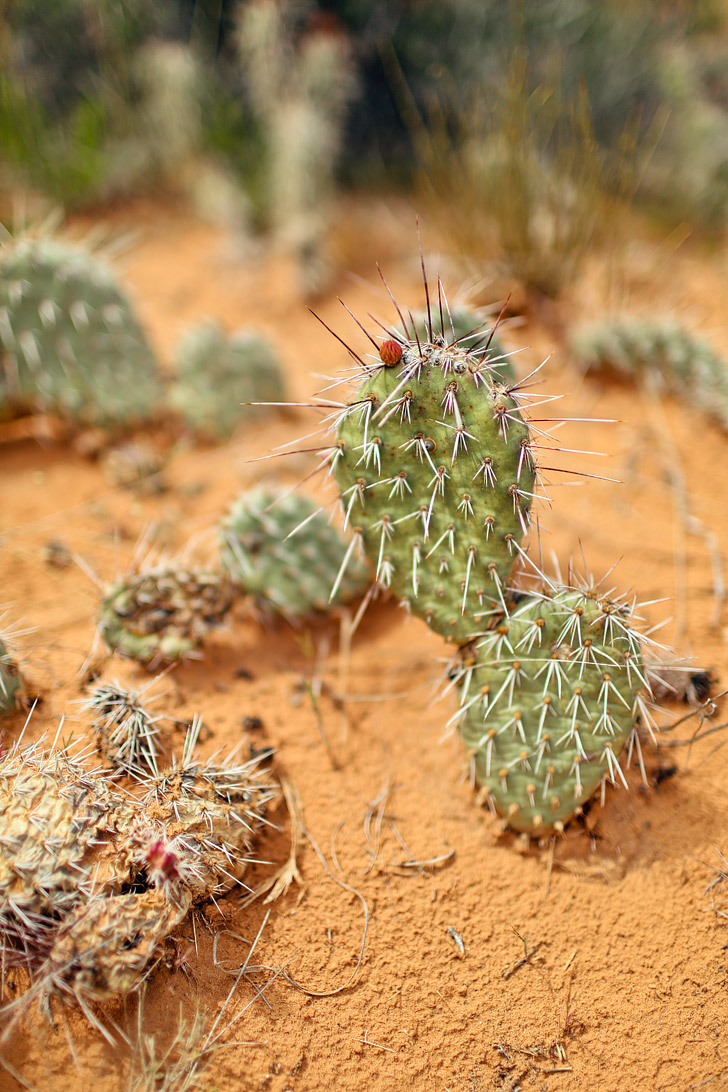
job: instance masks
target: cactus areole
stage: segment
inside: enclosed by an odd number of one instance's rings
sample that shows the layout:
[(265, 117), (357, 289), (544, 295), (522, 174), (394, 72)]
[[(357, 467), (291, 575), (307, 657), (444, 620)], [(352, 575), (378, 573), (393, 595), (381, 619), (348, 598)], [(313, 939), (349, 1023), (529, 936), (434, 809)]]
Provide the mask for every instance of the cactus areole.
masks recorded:
[(378, 582), (398, 593), (431, 628), (449, 640), (462, 644), (486, 628), (489, 616), (504, 609), (504, 593), (528, 526), (535, 476), (530, 433), (512, 387), (500, 381), (487, 353), (466, 349), (455, 339), (431, 330), (427, 341), (401, 339), (399, 356), (388, 338), (379, 349), (380, 360), (368, 370), (356, 396), (342, 415), (331, 460), (348, 526), (361, 538), (366, 552), (375, 564)]

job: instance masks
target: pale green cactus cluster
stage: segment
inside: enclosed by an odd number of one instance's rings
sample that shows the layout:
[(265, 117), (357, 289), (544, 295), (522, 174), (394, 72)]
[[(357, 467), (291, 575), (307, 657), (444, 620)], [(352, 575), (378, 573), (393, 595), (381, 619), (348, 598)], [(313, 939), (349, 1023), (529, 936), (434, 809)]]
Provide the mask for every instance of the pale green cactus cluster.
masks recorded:
[(0, 636), (0, 715), (14, 712), (18, 708), (22, 694), (22, 681), (18, 667), (4, 640)]
[(343, 605), (363, 595), (372, 581), (369, 566), (359, 556), (354, 539), (347, 541), (336, 526), (331, 524), (326, 513), (318, 508), (313, 500), (300, 494), (262, 487), (242, 494), (235, 501), (220, 527), (219, 534), (222, 566), (239, 589), (252, 598), (260, 611), (280, 615), (293, 622), (299, 622), (312, 614)]
[(96, 1001), (138, 989), (163, 942), (193, 906), (217, 896), (242, 882), (254, 837), (273, 792), (262, 780), (258, 762), (213, 764), (200, 762), (194, 755), (200, 721), (195, 721), (188, 734), (181, 762), (166, 769), (148, 781), (141, 799), (122, 794), (100, 770), (92, 771), (66, 751), (46, 752), (38, 745), (14, 748), (0, 758), (0, 964), (3, 976), (12, 967), (21, 966), (34, 983), (28, 996)]
[(335, 477), (346, 524), (375, 566), (377, 582), (397, 595), (434, 630), (459, 646), (454, 678), (460, 703), (454, 718), (469, 754), (473, 774), (492, 808), (516, 830), (536, 834), (562, 829), (605, 780), (625, 782), (617, 760), (627, 740), (633, 744), (637, 722), (649, 723), (640, 638), (633, 627), (630, 607), (587, 583), (582, 589), (548, 580), (542, 573), (536, 591), (524, 574), (537, 569), (522, 549), (539, 475), (534, 451), (539, 446), (522, 405), (523, 395), (509, 368), (502, 376), (503, 350), (484, 328), (481, 338), (450, 320), (441, 295), (437, 311), (407, 322), (398, 308), (401, 325), (379, 341), (369, 336), (379, 354), (372, 360), (362, 358), (357, 393), (335, 416), (335, 442), (322, 451), (322, 463)]
[(0, 248), (0, 416), (42, 410), (87, 425), (128, 426), (149, 420), (158, 410), (162, 388), (154, 355), (130, 302), (105, 264), (86, 249), (52, 238), (8, 238)]
[(718, 422), (724, 428), (728, 428), (728, 365), (705, 340), (697, 337), (674, 319), (644, 318), (625, 315), (607, 319), (575, 329), (570, 336), (570, 348), (575, 361), (584, 372), (595, 374), (610, 371), (633, 380), (651, 375), (676, 395)]
[(286, 396), (281, 367), (274, 348), (268, 340), (260, 334), (242, 329), (228, 336), (217, 321), (208, 319), (191, 326), (180, 339), (175, 352), (175, 373), (170, 392), (170, 402), (190, 429), (213, 438), (224, 438), (230, 435), (238, 423), (260, 412), (262, 403), (282, 403)]
[[(111, 583), (104, 591), (97, 615), (97, 629), (110, 651), (134, 660), (151, 669), (195, 656), (212, 629), (225, 622), (237, 598), (243, 597), (259, 617), (278, 615), (296, 626), (362, 597), (373, 583), (369, 564), (359, 556), (359, 543), (355, 537), (346, 538), (311, 498), (282, 490), (262, 487), (241, 493), (221, 522), (218, 529), (220, 568), (192, 568), (170, 562), (137, 569)], [(105, 698), (101, 695), (100, 743), (107, 759), (118, 753), (117, 765), (127, 766), (125, 755), (136, 757), (139, 747), (152, 754), (152, 721), (145, 739), (132, 744), (127, 738), (127, 728), (140, 728), (133, 709), (113, 704), (103, 713)]]

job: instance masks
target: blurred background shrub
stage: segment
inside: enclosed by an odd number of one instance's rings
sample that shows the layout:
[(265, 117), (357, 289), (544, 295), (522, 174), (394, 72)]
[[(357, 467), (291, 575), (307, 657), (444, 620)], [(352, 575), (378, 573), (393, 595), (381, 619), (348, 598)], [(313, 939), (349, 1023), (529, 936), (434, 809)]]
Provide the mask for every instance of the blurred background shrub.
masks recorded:
[[(477, 215), (478, 233), (490, 247), (493, 234), (521, 267), (540, 265), (548, 247), (571, 246), (590, 235), (608, 194), (631, 195), (659, 206), (661, 216), (710, 228), (725, 226), (728, 207), (728, 12), (722, 0), (427, 0), (53, 0), (6, 0), (0, 24), (0, 187), (30, 186), (71, 208), (149, 192), (177, 193), (205, 213), (267, 230), (296, 249), (303, 264), (318, 247), (334, 186), (405, 187), (426, 177), (430, 192), (462, 219)], [(539, 277), (546, 292), (570, 274), (568, 262), (562, 271)], [(463, 173), (462, 191), (445, 182), (446, 166)]]

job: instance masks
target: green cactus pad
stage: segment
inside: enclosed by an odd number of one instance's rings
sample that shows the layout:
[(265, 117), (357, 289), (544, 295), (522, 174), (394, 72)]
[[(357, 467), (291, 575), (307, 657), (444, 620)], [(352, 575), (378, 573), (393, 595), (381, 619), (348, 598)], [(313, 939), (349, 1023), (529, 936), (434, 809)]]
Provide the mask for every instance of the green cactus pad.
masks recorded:
[(22, 685), (19, 671), (15, 662), (2, 639), (0, 637), (0, 714), (14, 712), (18, 707), (22, 693)]
[(563, 827), (564, 823), (577, 813), (605, 778), (624, 780), (617, 760), (639, 717), (646, 713), (642, 693), (645, 683), (639, 640), (630, 624), (628, 607), (591, 591), (560, 587), (539, 595), (528, 594), (478, 644), (461, 670), (460, 710), (455, 719), (472, 761), (476, 780), (482, 785), (495, 811), (506, 818), (513, 829), (538, 834)]
[(573, 330), (570, 340), (571, 352), (584, 371), (597, 373), (610, 370), (633, 379), (650, 372), (657, 375), (668, 388), (728, 429), (728, 362), (720, 358), (708, 343), (692, 334), (674, 320), (621, 316)]
[(161, 388), (154, 355), (128, 300), (105, 265), (87, 251), (52, 239), (23, 238), (5, 243), (0, 250), (0, 402), (4, 414), (42, 410), (93, 426), (130, 425), (149, 419), (159, 406)]
[(170, 396), (171, 403), (191, 429), (219, 439), (228, 436), (240, 421), (261, 412), (261, 408), (247, 403), (283, 402), (286, 396), (281, 369), (274, 349), (268, 340), (252, 331), (242, 330), (228, 336), (216, 321), (205, 320), (188, 329), (178, 344), (176, 352), (176, 372)]
[(346, 603), (364, 594), (371, 582), (369, 566), (360, 558), (353, 542), (347, 540), (310, 498), (294, 493), (288, 495), (263, 488), (239, 496), (220, 529), (221, 562), (235, 582), (256, 599), (259, 606), (293, 620)]
[(175, 567), (156, 567), (120, 580), (110, 587), (103, 597), (97, 621), (100, 633), (111, 650), (148, 666), (169, 663), (190, 655), (200, 646), (211, 628), (223, 622), (233, 602), (233, 590), (229, 580), (217, 573), (182, 569)]
[(384, 363), (372, 368), (342, 416), (331, 460), (347, 523), (363, 540), (366, 552), (376, 566), (377, 579), (411, 604), (411, 609), (448, 640), (463, 643), (485, 628), (489, 613), (503, 608), (504, 591), (518, 557), (519, 545), (527, 529), (535, 481), (530, 432), (511, 389), (495, 379), (488, 360), (436, 334), (425, 343), (386, 341), (379, 351)]

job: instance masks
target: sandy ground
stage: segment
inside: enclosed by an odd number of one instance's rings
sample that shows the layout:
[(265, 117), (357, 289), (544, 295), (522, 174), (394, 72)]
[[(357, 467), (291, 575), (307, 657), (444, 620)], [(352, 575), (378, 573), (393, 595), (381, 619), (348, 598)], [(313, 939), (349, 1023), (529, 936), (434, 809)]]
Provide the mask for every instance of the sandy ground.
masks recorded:
[[(645, 748), (649, 787), (630, 770), (631, 791), (615, 790), (555, 844), (525, 846), (476, 805), (456, 740), (444, 737), (449, 701), (433, 702), (447, 652), (441, 641), (391, 603), (374, 606), (356, 635), (348, 664), (340, 655), (337, 623), (308, 631), (258, 627), (243, 611), (208, 643), (203, 659), (180, 666), (155, 685), (159, 708), (181, 719), (199, 711), (210, 729), (205, 750), (275, 746), (277, 769), (295, 789), (305, 830), (298, 857), (303, 882), (273, 903), (243, 907), (235, 894), (178, 930), (177, 951), (152, 974), (143, 997), (109, 1005), (103, 1015), (131, 1040), (111, 1046), (76, 1012), (56, 1010), (56, 1027), (32, 1013), (5, 1044), (0, 1089), (53, 1092), (86, 1085), (100, 1092), (159, 1087), (152, 1079), (135, 1086), (155, 1034), (158, 1058), (182, 1019), (205, 1027), (190, 1051), (216, 1038), (199, 1086), (207, 1092), (417, 1090), (719, 1089), (728, 1087), (728, 930), (710, 901), (728, 900), (728, 880), (707, 891), (728, 846), (728, 736), (718, 731), (689, 747), (668, 745), (696, 733), (695, 717), (664, 735), (665, 746)], [(99, 466), (62, 440), (0, 442), (0, 580), (12, 619), (31, 630), (15, 642), (27, 680), (43, 697), (27, 732), (54, 732), (62, 715), (69, 733), (84, 734), (82, 668), (93, 648), (98, 587), (129, 563), (142, 535), (169, 550), (212, 551), (219, 516), (241, 488), (272, 472), (291, 483), (311, 469), (310, 455), (263, 464), (250, 462), (310, 427), (304, 410), (243, 428), (224, 446), (176, 444), (166, 473), (171, 487), (162, 497), (139, 498), (109, 486)], [(534, 320), (505, 332), (510, 344), (529, 346), (518, 365), (523, 372), (552, 351), (543, 390), (565, 394), (557, 409), (566, 416), (615, 419), (613, 424), (568, 424), (558, 433), (561, 446), (602, 450), (608, 458), (555, 455), (561, 465), (617, 478), (620, 484), (553, 474), (552, 506), (541, 508), (543, 552), (602, 574), (621, 558), (610, 582), (644, 600), (649, 625), (671, 618), (660, 633), (720, 678), (725, 673), (726, 613), (716, 593), (716, 566), (728, 550), (728, 509), (724, 501), (728, 438), (687, 406), (578, 377), (556, 335)], [(270, 333), (284, 358), (293, 400), (304, 400), (342, 366), (342, 349), (305, 310), (285, 261), (240, 253), (220, 232), (160, 209), (141, 207), (112, 217), (113, 230), (132, 226), (139, 235), (122, 273), (164, 361), (185, 324), (210, 313), (230, 328), (251, 324)], [(630, 256), (629, 275), (609, 283), (609, 299), (681, 314), (728, 355), (728, 277), (716, 260), (686, 247), (667, 261), (644, 244)], [(337, 238), (350, 274), (335, 286), (355, 313), (392, 320), (373, 263), (382, 258), (396, 293), (412, 307), (420, 305), (413, 223), (396, 204), (350, 209)], [(251, 885), (270, 875), (288, 856), (292, 826), (282, 805), (272, 816), (278, 827), (261, 839)], [(576, 287), (559, 314), (566, 322), (604, 308), (606, 279), (598, 269)], [(331, 293), (316, 306), (324, 319), (361, 349), (363, 338)], [(93, 654), (107, 679), (146, 681), (143, 670), (103, 655), (97, 643)], [(54, 570), (44, 560), (44, 547), (61, 540), (84, 564)], [(5, 746), (20, 732), (22, 718), (3, 726)], [(248, 973), (228, 995), (256, 937)], [(675, 706), (658, 714), (666, 726), (686, 711)], [(279, 972), (282, 967), (300, 984), (321, 997), (295, 989)], [(245, 717), (260, 717), (263, 729), (244, 729)], [(480, 299), (495, 299), (498, 286), (485, 284)], [(315, 708), (305, 684), (322, 686)], [(722, 723), (720, 711), (703, 729)]]

